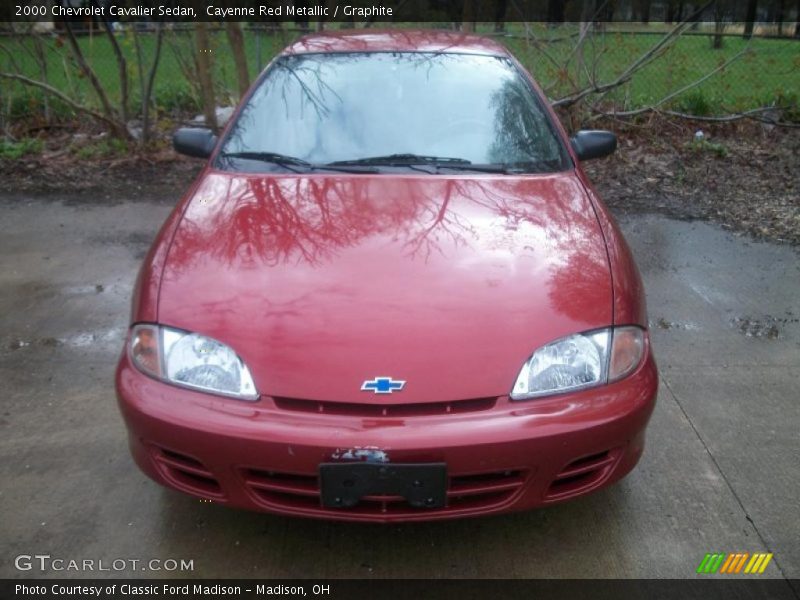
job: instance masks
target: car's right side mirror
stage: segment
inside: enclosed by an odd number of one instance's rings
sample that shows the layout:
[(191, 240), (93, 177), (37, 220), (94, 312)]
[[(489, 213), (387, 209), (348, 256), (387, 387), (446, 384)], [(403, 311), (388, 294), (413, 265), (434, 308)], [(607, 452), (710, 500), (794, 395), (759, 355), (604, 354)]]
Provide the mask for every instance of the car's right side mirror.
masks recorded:
[(217, 137), (210, 129), (185, 127), (177, 130), (173, 136), (173, 147), (178, 152), (192, 157), (203, 158), (209, 158), (216, 145)]
[(607, 156), (614, 152), (617, 146), (617, 139), (614, 133), (602, 130), (580, 130), (570, 140), (571, 145), (579, 160), (583, 161)]

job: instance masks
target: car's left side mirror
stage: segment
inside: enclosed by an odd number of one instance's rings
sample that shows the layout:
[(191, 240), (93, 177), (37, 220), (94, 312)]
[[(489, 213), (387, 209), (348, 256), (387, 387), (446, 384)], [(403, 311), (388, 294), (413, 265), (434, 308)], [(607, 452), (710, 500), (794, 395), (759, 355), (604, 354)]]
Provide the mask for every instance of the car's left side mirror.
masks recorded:
[(215, 147), (217, 142), (217, 137), (211, 130), (203, 128), (191, 128), (187, 127), (178, 129), (173, 136), (173, 147), (178, 152), (192, 157), (203, 158), (209, 158)]
[(580, 130), (570, 139), (571, 145), (579, 160), (583, 161), (607, 156), (614, 152), (617, 146), (617, 139), (614, 133), (602, 130)]

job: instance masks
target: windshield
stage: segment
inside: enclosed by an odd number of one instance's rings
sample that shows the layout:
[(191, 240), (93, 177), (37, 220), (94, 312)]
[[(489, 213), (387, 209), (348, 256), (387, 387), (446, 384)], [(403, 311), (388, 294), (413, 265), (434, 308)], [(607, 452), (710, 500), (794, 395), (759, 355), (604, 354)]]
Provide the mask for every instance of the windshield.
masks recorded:
[(291, 55), (277, 59), (243, 109), (221, 149), (218, 167), (251, 170), (294, 170), (332, 164), (381, 165), (388, 168), (426, 165), (442, 169), (479, 170), (478, 166), (498, 166), (519, 172), (541, 173), (566, 170), (570, 164), (564, 148), (535, 92), (510, 61), (501, 57), (448, 53), (396, 53), (343, 53)]

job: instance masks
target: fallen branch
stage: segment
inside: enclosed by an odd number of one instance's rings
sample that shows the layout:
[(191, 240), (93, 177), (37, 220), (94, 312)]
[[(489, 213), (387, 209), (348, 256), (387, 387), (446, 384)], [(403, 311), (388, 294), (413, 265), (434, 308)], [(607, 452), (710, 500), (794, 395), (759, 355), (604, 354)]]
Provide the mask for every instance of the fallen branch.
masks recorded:
[[(743, 55), (750, 52), (749, 44), (735, 55), (705, 75), (675, 91), (665, 96), (658, 101), (648, 106), (633, 110), (610, 113), (617, 117), (629, 117), (653, 111), (674, 98), (699, 85), (718, 72), (724, 69)], [(596, 107), (592, 107), (593, 112)]]
[(62, 20), (67, 34), (67, 38), (74, 57), (81, 71), (91, 84), (96, 93), (105, 114), (110, 123), (115, 112), (104, 89), (95, 72), (87, 62), (73, 31), (69, 20)]
[(20, 82), (26, 85), (39, 88), (56, 97), (77, 111), (86, 114), (108, 126), (118, 137), (129, 138), (130, 136), (126, 128), (121, 124), (101, 113), (80, 104), (52, 86), (43, 82), (31, 79), (22, 75), (11, 73), (0, 72), (0, 78), (15, 80)]
[[(654, 114), (663, 115), (681, 118), (689, 120), (720, 123), (727, 122), (731, 122), (743, 119), (751, 119), (760, 122), (780, 127), (796, 128), (800, 128), (800, 123), (795, 123), (760, 117), (759, 115), (780, 109), (775, 106), (765, 106), (745, 111), (719, 116), (702, 116), (670, 110), (662, 110), (656, 107), (648, 110)], [(597, 109), (593, 109), (597, 116), (593, 117), (593, 120), (597, 118), (606, 117), (622, 121), (622, 117), (633, 116), (629, 114), (614, 112), (604, 112)], [(637, 111), (637, 115), (644, 112)]]
[(738, 120), (748, 118), (764, 123), (782, 127), (800, 128), (800, 124), (797, 123), (783, 122), (773, 119), (761, 118), (758, 115), (776, 110), (776, 106), (768, 106), (723, 116), (698, 116), (680, 112), (667, 110), (663, 111), (657, 111), (667, 115), (700, 121), (717, 122), (729, 122)]
[(671, 30), (656, 44), (632, 63), (613, 81), (599, 85), (595, 83), (577, 93), (557, 100), (552, 103), (554, 107), (568, 107), (582, 100), (586, 97), (593, 94), (603, 94), (630, 81), (634, 74), (649, 64), (678, 39), (685, 29), (689, 27), (696, 16), (702, 13), (715, 0), (709, 0)]

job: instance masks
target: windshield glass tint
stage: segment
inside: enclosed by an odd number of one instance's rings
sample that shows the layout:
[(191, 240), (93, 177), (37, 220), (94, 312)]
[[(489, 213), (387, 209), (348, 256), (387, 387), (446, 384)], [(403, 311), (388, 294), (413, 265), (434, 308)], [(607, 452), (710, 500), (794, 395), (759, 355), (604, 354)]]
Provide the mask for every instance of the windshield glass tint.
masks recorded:
[(222, 149), (223, 153), (266, 152), (295, 157), (316, 165), (398, 154), (407, 154), (464, 159), (475, 164), (504, 164), (529, 172), (547, 172), (563, 170), (569, 166), (567, 155), (539, 101), (526, 80), (506, 58), (450, 53), (398, 53), (307, 54), (278, 58), (243, 109)]

